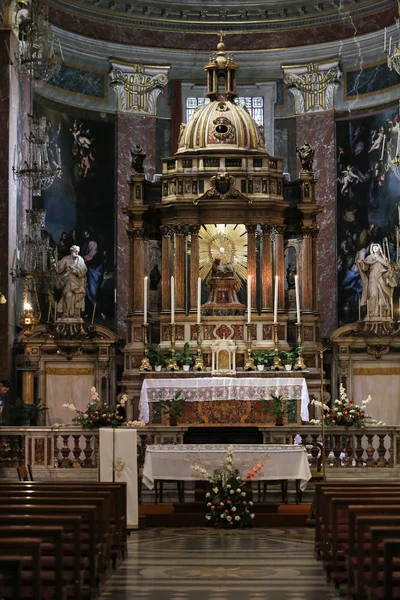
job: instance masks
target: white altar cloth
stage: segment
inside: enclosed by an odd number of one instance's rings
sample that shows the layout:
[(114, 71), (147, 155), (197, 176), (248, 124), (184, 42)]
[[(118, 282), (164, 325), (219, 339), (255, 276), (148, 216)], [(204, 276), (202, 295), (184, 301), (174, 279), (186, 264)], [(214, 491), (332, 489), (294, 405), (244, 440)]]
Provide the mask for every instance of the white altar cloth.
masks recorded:
[[(228, 445), (204, 444), (184, 444), (180, 445), (147, 445), (143, 473), (143, 481), (149, 489), (154, 489), (154, 480), (177, 480), (190, 481), (206, 479), (193, 469), (193, 465), (199, 464), (210, 473), (215, 469), (222, 468), (227, 453)], [(260, 462), (265, 464), (253, 479), (257, 480), (300, 480), (300, 488), (304, 491), (311, 474), (305, 447), (300, 445), (239, 445), (233, 445), (234, 459), (234, 468), (239, 470), (241, 476), (245, 477), (250, 469)]]
[(309, 420), (308, 408), (309, 402), (308, 388), (304, 378), (262, 378), (208, 377), (192, 378), (182, 379), (145, 379), (142, 385), (139, 406), (140, 415), (138, 419), (149, 422), (149, 403), (169, 399), (174, 395), (176, 391), (182, 390), (186, 401), (193, 402), (231, 400), (236, 400), (240, 401), (268, 399), (273, 395), (281, 395), (290, 400), (301, 400), (301, 417), (304, 422)]
[(100, 428), (99, 433), (100, 477), (100, 481), (105, 482), (127, 482), (127, 527), (131, 529), (138, 529), (138, 498), (137, 475), (137, 430), (129, 428)]

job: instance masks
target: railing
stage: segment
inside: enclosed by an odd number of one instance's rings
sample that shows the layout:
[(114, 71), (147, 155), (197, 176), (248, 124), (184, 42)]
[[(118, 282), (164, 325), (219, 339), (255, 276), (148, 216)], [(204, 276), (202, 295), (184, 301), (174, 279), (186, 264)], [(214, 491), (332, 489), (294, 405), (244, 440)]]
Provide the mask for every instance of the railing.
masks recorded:
[[(55, 477), (57, 469), (66, 473), (66, 469), (83, 469), (94, 471), (98, 466), (98, 430), (84, 430), (78, 427), (65, 426), (56, 428), (46, 427), (0, 427), (0, 468), (3, 472), (0, 476), (7, 476), (5, 469), (28, 463), (37, 471), (51, 471)], [(364, 430), (338, 427), (326, 428), (325, 447), (327, 473), (338, 474), (339, 470), (345, 476), (349, 476), (360, 469), (366, 469), (376, 477), (389, 477), (400, 473), (400, 427), (380, 426), (370, 427)], [(307, 449), (311, 468), (315, 470), (321, 466), (321, 453), (322, 443), (321, 428), (317, 426), (299, 425), (279, 427), (267, 426), (258, 427), (263, 435), (263, 443), (293, 443), (295, 437), (298, 433)], [(184, 433), (188, 427), (175, 427), (150, 426), (139, 429), (138, 451), (138, 460), (143, 464), (146, 445), (153, 443), (182, 443)]]

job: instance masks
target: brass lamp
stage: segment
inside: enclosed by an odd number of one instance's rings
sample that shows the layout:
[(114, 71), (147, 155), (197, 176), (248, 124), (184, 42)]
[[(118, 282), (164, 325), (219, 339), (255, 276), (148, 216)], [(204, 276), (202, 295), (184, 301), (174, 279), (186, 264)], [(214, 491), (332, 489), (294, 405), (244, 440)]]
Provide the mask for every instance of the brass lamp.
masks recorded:
[(4, 294), (0, 292), (0, 304), (4, 304), (7, 303), (7, 300)]
[(22, 326), (24, 331), (24, 335), (28, 336), (32, 334), (33, 327), (37, 324), (37, 320), (34, 314), (32, 306), (29, 302), (24, 302), (23, 309), (21, 313), (20, 322)]

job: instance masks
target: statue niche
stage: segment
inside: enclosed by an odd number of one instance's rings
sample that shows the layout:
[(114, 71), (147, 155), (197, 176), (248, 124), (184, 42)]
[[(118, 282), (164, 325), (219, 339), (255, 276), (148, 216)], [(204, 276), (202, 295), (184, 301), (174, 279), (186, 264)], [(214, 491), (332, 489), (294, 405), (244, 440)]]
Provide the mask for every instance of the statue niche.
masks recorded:
[(222, 264), (220, 258), (215, 258), (212, 264), (212, 269), (211, 276), (209, 280), (210, 290), (208, 301), (203, 306), (203, 314), (222, 316), (244, 314), (245, 306), (239, 302), (236, 289), (237, 283), (233, 266), (231, 263)]

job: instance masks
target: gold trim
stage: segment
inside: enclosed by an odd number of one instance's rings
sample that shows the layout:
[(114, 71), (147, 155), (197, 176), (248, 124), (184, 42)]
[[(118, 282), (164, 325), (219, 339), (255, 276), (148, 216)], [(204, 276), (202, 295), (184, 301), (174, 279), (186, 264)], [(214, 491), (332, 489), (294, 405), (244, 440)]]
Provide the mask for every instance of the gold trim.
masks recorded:
[(400, 375), (400, 367), (393, 367), (383, 368), (375, 367), (373, 368), (363, 367), (353, 369), (353, 375)]
[(87, 368), (79, 367), (68, 369), (69, 368), (50, 367), (46, 367), (45, 373), (51, 375), (59, 375), (63, 376), (78, 375), (94, 375), (96, 371), (92, 368)]

